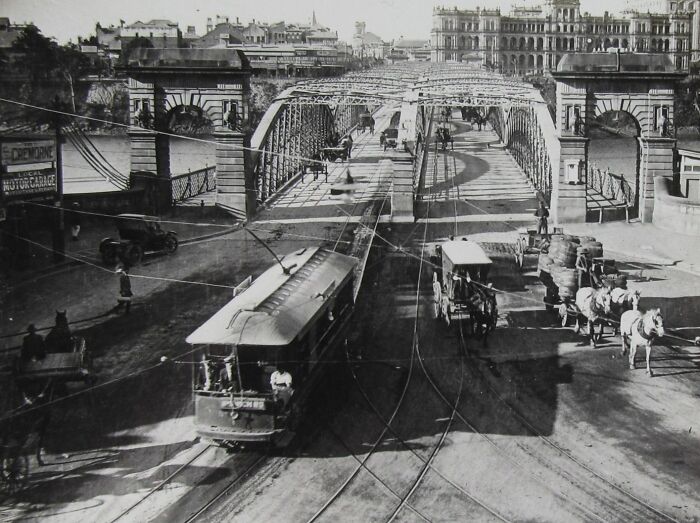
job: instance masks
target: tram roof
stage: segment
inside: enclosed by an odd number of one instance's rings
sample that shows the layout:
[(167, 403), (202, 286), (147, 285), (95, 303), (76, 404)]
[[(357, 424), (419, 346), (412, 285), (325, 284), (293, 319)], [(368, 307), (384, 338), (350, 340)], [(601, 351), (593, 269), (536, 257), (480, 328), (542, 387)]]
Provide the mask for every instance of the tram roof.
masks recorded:
[(492, 264), (492, 260), (488, 257), (482, 248), (478, 243), (471, 241), (457, 240), (448, 242), (441, 244), (443, 256), (447, 256), (454, 265), (488, 265)]
[(189, 344), (208, 344), (266, 346), (284, 346), (290, 343), (316, 318), (329, 295), (350, 277), (356, 265), (355, 258), (316, 247), (303, 249), (283, 257), (282, 262), (290, 271), (290, 275), (285, 275), (279, 264), (273, 265), (254, 281), (249, 288), (233, 299), (185, 339)]

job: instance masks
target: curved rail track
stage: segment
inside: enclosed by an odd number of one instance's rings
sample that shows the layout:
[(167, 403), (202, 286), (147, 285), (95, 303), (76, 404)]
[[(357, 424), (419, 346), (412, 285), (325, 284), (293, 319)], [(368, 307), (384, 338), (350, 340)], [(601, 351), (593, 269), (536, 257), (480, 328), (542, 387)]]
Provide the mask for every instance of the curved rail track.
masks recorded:
[[(410, 510), (423, 520), (430, 520), (412, 506), (409, 501), (430, 469), (467, 498), (472, 508), (476, 505), (491, 516), (503, 521), (508, 521), (496, 511), (478, 499), (471, 493), (447, 477), (434, 467), (433, 462), (444, 443), (453, 425), (462, 396), (462, 384), (465, 375), (464, 362), (460, 360), (460, 385), (456, 400), (450, 408), (451, 412), (448, 420), (437, 442), (427, 458), (423, 456), (414, 449), (392, 428), (392, 424), (405, 399), (414, 371), (417, 353), (418, 325), (418, 313), (420, 305), (420, 281), (422, 277), (423, 264), (421, 255), (416, 294), (416, 314), (408, 373), (399, 399), (388, 420), (383, 416), (362, 385), (351, 363), (349, 366), (354, 383), (365, 400), (384, 427), (381, 433), (368, 452), (361, 458), (352, 452), (349, 446), (334, 431), (333, 434), (353, 456), (359, 464), (309, 520), (311, 522), (317, 521), (342, 494), (363, 469), (368, 471), (375, 479), (379, 481), (400, 501), (386, 519), (393, 522), (402, 510)], [(408, 450), (422, 462), (421, 467), (404, 494), (400, 496), (367, 467), (367, 462), (388, 433), (391, 433), (398, 443)], [(422, 245), (425, 245), (428, 226), (427, 221)], [(434, 163), (434, 169), (437, 170), (437, 154)]]

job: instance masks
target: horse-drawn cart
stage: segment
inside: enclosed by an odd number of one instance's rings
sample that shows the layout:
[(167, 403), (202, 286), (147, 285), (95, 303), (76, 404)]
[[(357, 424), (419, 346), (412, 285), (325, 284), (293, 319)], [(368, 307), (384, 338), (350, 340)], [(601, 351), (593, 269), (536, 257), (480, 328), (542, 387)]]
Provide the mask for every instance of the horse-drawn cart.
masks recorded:
[(454, 150), (454, 139), (451, 134), (447, 127), (438, 127), (435, 134), (437, 140), (441, 145), (442, 151), (447, 150), (447, 145), (450, 144), (452, 150)]
[(310, 172), (314, 175), (314, 180), (317, 179), (319, 174), (324, 174), (327, 182), (328, 169), (327, 165), (321, 158), (320, 153), (318, 158), (304, 160), (302, 164), (302, 181), (304, 175)]
[(72, 382), (82, 382), (88, 385), (93, 385), (96, 379), (93, 370), (91, 356), (82, 337), (75, 336), (71, 337), (72, 352), (48, 352), (43, 359), (33, 359), (26, 361), (18, 361), (16, 371), (15, 378), (20, 387), (29, 382), (33, 382), (50, 380), (55, 384), (64, 384)]
[(479, 245), (471, 241), (463, 240), (459, 241), (449, 241), (436, 246), (434, 256), (430, 259), (435, 267), (433, 275), (433, 290), (434, 312), (436, 319), (443, 319), (449, 327), (453, 321), (469, 317), (469, 332), (485, 337), (495, 328), (498, 315), (495, 295), (487, 281), (488, 275), (492, 262)]
[(524, 265), (525, 255), (538, 255), (545, 251), (549, 245), (548, 235), (539, 234), (535, 229), (520, 229), (518, 232), (518, 236), (514, 248), (514, 260), (518, 268), (522, 269)]

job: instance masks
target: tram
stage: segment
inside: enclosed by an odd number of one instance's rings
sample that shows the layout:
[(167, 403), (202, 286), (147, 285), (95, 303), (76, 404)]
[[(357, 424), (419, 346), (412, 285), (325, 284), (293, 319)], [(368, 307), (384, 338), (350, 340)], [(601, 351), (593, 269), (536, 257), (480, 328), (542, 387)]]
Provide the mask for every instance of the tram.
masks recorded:
[(186, 341), (194, 348), (193, 385), (196, 430), (199, 436), (222, 446), (232, 447), (245, 442), (268, 442), (280, 447), (288, 444), (293, 438), (313, 391), (330, 369), (329, 362), (341, 359), (340, 349), (345, 340), (354, 306), (353, 284), (356, 258), (316, 247), (302, 249), (281, 258), (189, 336)]

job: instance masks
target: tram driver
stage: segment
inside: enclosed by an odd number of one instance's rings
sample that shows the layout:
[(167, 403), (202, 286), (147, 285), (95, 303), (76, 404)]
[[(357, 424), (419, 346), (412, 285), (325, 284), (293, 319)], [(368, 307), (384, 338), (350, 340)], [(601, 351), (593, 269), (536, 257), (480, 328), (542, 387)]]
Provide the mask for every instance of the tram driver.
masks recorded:
[(237, 381), (236, 368), (237, 364), (235, 354), (231, 354), (223, 360), (223, 366), (219, 369), (218, 384), (219, 390), (229, 392), (235, 390)]
[(291, 398), (293, 393), (292, 382), (292, 375), (284, 369), (277, 367), (270, 377), (270, 383), (275, 401), (282, 402), (282, 407), (285, 407)]

